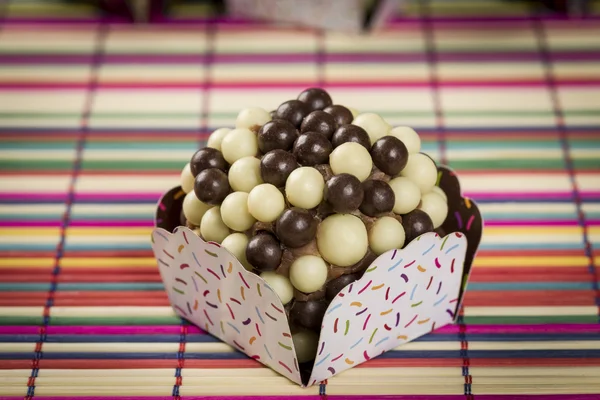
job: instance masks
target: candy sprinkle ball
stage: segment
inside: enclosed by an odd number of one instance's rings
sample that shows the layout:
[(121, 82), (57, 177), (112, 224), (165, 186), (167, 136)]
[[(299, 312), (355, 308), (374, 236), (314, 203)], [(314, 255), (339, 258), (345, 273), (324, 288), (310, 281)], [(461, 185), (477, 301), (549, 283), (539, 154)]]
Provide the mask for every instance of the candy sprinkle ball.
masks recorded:
[(359, 279), (372, 261), (387, 250), (402, 248), (419, 235), (433, 231), (442, 225), (448, 214), (447, 196), (436, 186), (437, 166), (431, 158), (421, 152), (421, 141), (416, 131), (406, 126), (392, 126), (380, 116), (370, 112), (362, 113), (334, 102), (327, 92), (318, 88), (310, 88), (300, 93), (297, 98), (285, 101), (271, 112), (255, 106), (240, 111), (234, 126), (217, 129), (208, 139), (206, 147), (197, 151), (182, 164), (181, 187), (186, 192), (182, 218), (203, 240), (221, 243), (249, 270), (263, 277), (280, 297), (291, 322), (291, 331), (302, 371), (311, 368), (323, 315), (329, 303), (343, 287)]

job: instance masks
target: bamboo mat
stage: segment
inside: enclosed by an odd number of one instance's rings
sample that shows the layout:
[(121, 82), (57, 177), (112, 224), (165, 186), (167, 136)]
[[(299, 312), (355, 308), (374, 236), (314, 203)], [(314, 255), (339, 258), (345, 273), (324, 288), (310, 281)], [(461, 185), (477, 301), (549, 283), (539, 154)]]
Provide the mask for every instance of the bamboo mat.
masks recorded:
[[(376, 399), (389, 395), (407, 399), (514, 399), (526, 394), (538, 399), (598, 398), (600, 394), (599, 274), (593, 258), (600, 255), (600, 26), (598, 16), (576, 21), (532, 17), (526, 8), (487, 1), (484, 16), (455, 17), (446, 6), (417, 8), (374, 36), (348, 39), (339, 34), (275, 29), (258, 24), (201, 19), (192, 24), (182, 8), (168, 23), (136, 27), (100, 19), (89, 8), (71, 9), (66, 17), (49, 6), (40, 19), (20, 1), (7, 4), (0, 25), (0, 398), (66, 399), (74, 397), (223, 398)], [(178, 182), (179, 170), (214, 128), (232, 124), (239, 109), (256, 104), (269, 109), (313, 85), (326, 86), (336, 102), (384, 115), (392, 124), (412, 125), (421, 133), (426, 153), (458, 170), (465, 193), (478, 201), (487, 223), (460, 321), (311, 388), (302, 389), (177, 318), (168, 305), (150, 248), (153, 208), (161, 193)]]

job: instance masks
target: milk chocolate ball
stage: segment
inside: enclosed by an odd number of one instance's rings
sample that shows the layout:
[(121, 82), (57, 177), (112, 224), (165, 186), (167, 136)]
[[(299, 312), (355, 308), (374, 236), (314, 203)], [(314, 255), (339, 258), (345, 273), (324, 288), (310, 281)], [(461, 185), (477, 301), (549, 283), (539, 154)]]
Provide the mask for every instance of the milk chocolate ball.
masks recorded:
[(296, 127), (300, 127), (301, 124), (305, 116), (308, 115), (311, 110), (307, 104), (301, 101), (297, 100), (290, 100), (281, 104), (278, 108), (276, 112), (276, 118), (285, 120), (289, 122)]
[(333, 116), (325, 112), (320, 110), (316, 110), (307, 115), (304, 119), (301, 125), (301, 133), (310, 132), (315, 132), (319, 133), (323, 135), (329, 140), (337, 127), (337, 125)]
[(327, 163), (330, 154), (332, 150), (332, 146), (330, 142), (323, 134), (315, 132), (307, 132), (301, 135), (300, 135), (294, 144), (293, 153), (296, 158), (301, 165), (310, 166)]
[(359, 209), (364, 214), (372, 217), (376, 217), (392, 211), (395, 203), (395, 196), (394, 192), (387, 182), (376, 180), (366, 180), (362, 185), (364, 192), (364, 197)]
[(227, 174), (221, 170), (214, 168), (202, 170), (196, 177), (194, 183), (194, 191), (199, 200), (207, 204), (215, 205), (219, 205), (231, 191)]
[(299, 165), (294, 155), (286, 151), (279, 149), (268, 152), (262, 158), (260, 164), (260, 175), (265, 183), (269, 183), (277, 187), (284, 187), (288, 177)]
[(376, 141), (373, 145), (370, 152), (374, 164), (384, 173), (394, 176), (400, 173), (406, 165), (408, 161), (408, 151), (405, 145), (400, 140), (393, 136), (384, 136)]
[(275, 226), (275, 232), (280, 241), (286, 246), (293, 248), (301, 247), (307, 244), (315, 238), (317, 229), (318, 223), (311, 213), (306, 210), (298, 208), (291, 208), (283, 212), (277, 220)]
[(227, 163), (224, 158), (221, 152), (213, 148), (206, 147), (197, 151), (192, 157), (190, 163), (191, 174), (195, 177), (202, 171), (206, 169), (212, 168), (216, 168), (226, 172), (227, 168)]
[(331, 300), (336, 297), (339, 292), (345, 287), (359, 279), (359, 276), (356, 274), (347, 274), (339, 277), (328, 282), (326, 286), (326, 299)]
[(298, 95), (298, 100), (306, 103), (311, 111), (318, 110), (322, 110), (332, 104), (332, 100), (329, 94), (325, 90), (317, 88), (309, 88)]
[(326, 107), (323, 111), (333, 116), (335, 121), (338, 126), (350, 124), (354, 118), (352, 112), (347, 108), (343, 106), (339, 105), (333, 105)]
[(362, 204), (364, 195), (363, 188), (360, 181), (354, 175), (343, 173), (334, 176), (326, 182), (324, 194), (324, 199), (332, 206), (334, 211), (340, 213), (349, 213), (356, 210)]
[(405, 231), (405, 243), (407, 244), (419, 236), (425, 233), (434, 231), (434, 226), (431, 219), (427, 213), (419, 209), (416, 209), (402, 216), (402, 225)]
[(371, 146), (369, 137), (366, 131), (361, 127), (351, 124), (347, 124), (339, 127), (334, 133), (331, 139), (333, 147), (335, 148), (347, 142), (354, 142), (358, 143), (363, 146), (368, 150), (370, 150)]
[(266, 153), (272, 150), (278, 149), (287, 150), (291, 149), (298, 136), (298, 133), (294, 125), (292, 125), (289, 121), (281, 119), (278, 119), (265, 123), (259, 130), (257, 136), (259, 150), (263, 153)]
[(297, 301), (292, 305), (290, 311), (290, 319), (295, 323), (305, 328), (318, 331), (321, 327), (322, 321), (329, 302), (325, 300), (315, 300), (303, 302)]
[(261, 272), (275, 270), (279, 265), (281, 263), (282, 251), (280, 244), (274, 236), (268, 233), (260, 233), (249, 240), (246, 250), (246, 257), (249, 263), (257, 270)]

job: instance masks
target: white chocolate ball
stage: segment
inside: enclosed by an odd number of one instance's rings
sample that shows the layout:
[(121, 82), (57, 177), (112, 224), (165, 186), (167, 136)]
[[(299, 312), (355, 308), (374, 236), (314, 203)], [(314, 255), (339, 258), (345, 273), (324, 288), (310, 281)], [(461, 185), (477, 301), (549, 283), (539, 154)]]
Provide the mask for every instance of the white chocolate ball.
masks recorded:
[(395, 198), (395, 202), (393, 212), (397, 214), (406, 214), (416, 209), (419, 204), (421, 197), (421, 192), (418, 186), (411, 180), (405, 177), (397, 177), (387, 182), (394, 192)]
[(446, 218), (448, 213), (448, 206), (446, 200), (438, 194), (434, 192), (430, 192), (423, 195), (421, 201), (419, 208), (423, 211), (428, 214), (432, 221), (435, 229), (436, 229), (442, 225)]
[(218, 150), (221, 151), (221, 144), (223, 140), (223, 138), (232, 130), (229, 128), (220, 128), (216, 130), (215, 130), (208, 138), (206, 147), (213, 148)]
[(221, 151), (223, 156), (228, 163), (232, 164), (236, 161), (244, 157), (257, 155), (258, 150), (258, 146), (256, 134), (247, 128), (238, 128), (231, 131), (223, 137), (221, 144)]
[(437, 168), (433, 161), (427, 156), (420, 153), (410, 154), (408, 160), (407, 164), (400, 174), (400, 175), (408, 178), (414, 182), (419, 188), (422, 193), (427, 193), (435, 186), (437, 179)]
[(277, 294), (281, 301), (283, 305), (287, 304), (291, 301), (293, 297), (294, 291), (293, 287), (288, 278), (284, 276), (271, 271), (267, 271), (260, 274), (260, 276), (273, 290)]
[(221, 217), (220, 211), (220, 207), (213, 207), (207, 211), (202, 218), (200, 226), (200, 232), (204, 240), (220, 243), (230, 234), (230, 230), (224, 223)]
[(230, 228), (236, 231), (242, 232), (252, 227), (256, 220), (250, 213), (248, 210), (248, 193), (242, 192), (233, 192), (228, 195), (221, 204), (220, 211), (223, 222)]
[(387, 216), (379, 218), (373, 225), (369, 231), (369, 245), (371, 249), (376, 255), (380, 255), (392, 249), (400, 249), (403, 247), (405, 240), (405, 231), (401, 223), (394, 218)]
[(289, 279), (293, 286), (298, 290), (305, 293), (312, 293), (322, 288), (326, 281), (328, 276), (328, 267), (324, 260), (320, 257), (312, 255), (306, 255), (298, 258), (291, 264), (289, 271)]
[(391, 127), (382, 117), (377, 114), (373, 113), (362, 113), (355, 117), (352, 124), (362, 127), (368, 134), (372, 145), (374, 143), (380, 138), (389, 134)]
[(226, 249), (243, 265), (245, 269), (251, 271), (253, 268), (247, 260), (246, 255), (246, 250), (249, 240), (245, 234), (237, 232), (229, 235), (222, 240), (221, 246)]
[(251, 215), (259, 221), (264, 222), (274, 222), (285, 209), (285, 200), (283, 194), (273, 184), (260, 184), (252, 189), (249, 194), (248, 201), (248, 208)]
[(285, 187), (286, 198), (294, 206), (306, 209), (310, 209), (319, 205), (322, 201), (325, 184), (323, 176), (315, 168), (309, 167), (301, 167), (296, 169), (288, 176)]
[(205, 212), (209, 210), (212, 206), (204, 203), (198, 199), (194, 191), (190, 191), (185, 197), (183, 203), (183, 211), (186, 218), (189, 222), (195, 225), (200, 225)]
[(292, 340), (296, 354), (297, 359), (298, 363), (302, 363), (310, 361), (316, 358), (318, 346), (319, 338), (318, 334), (312, 331), (306, 330), (302, 330), (292, 334)]
[(183, 191), (187, 194), (193, 190), (194, 186), (195, 179), (191, 172), (190, 165), (190, 163), (187, 163), (182, 170), (181, 175), (180, 183)]
[(444, 200), (446, 202), (448, 201), (447, 196), (443, 189), (438, 186), (434, 186), (431, 191), (430, 193), (432, 192), (437, 194), (441, 196)]
[(236, 120), (236, 128), (240, 128), (255, 129), (259, 127), (272, 120), (271, 116), (269, 112), (259, 107), (251, 107), (242, 110), (239, 113)]
[(228, 173), (228, 178), (229, 184), (234, 191), (249, 192), (256, 186), (263, 183), (263, 182), (260, 172), (260, 161), (258, 158), (251, 156), (247, 156), (239, 159), (232, 164)]
[(370, 176), (373, 166), (373, 162), (368, 150), (360, 144), (355, 142), (346, 142), (335, 148), (329, 158), (331, 168), (334, 174), (338, 175), (344, 173), (352, 174), (362, 182)]
[(350, 266), (361, 260), (366, 254), (368, 247), (368, 234), (365, 226), (359, 218), (350, 214), (334, 214), (324, 219), (319, 225), (317, 232), (317, 244), (319, 252), (326, 261), (337, 266)]
[(388, 134), (397, 138), (402, 141), (408, 150), (409, 154), (419, 153), (421, 148), (421, 140), (417, 132), (413, 128), (406, 126), (399, 126), (393, 128)]

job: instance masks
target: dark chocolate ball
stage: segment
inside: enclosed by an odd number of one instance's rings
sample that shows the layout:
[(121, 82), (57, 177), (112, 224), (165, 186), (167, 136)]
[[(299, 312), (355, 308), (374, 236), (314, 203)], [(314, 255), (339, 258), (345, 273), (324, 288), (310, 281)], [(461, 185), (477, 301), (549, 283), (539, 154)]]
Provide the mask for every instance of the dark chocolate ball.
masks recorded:
[(300, 127), (301, 123), (305, 116), (309, 114), (311, 110), (308, 105), (301, 101), (297, 100), (290, 100), (281, 104), (278, 108), (276, 112), (276, 118), (285, 120), (289, 122), (296, 127)]
[(198, 199), (207, 204), (216, 205), (220, 205), (231, 190), (229, 183), (227, 174), (219, 169), (213, 168), (202, 170), (196, 177), (194, 183), (194, 191)]
[(349, 124), (353, 121), (354, 118), (352, 112), (347, 108), (343, 106), (339, 105), (333, 105), (326, 107), (323, 111), (333, 116), (335, 121), (339, 126)]
[(290, 208), (283, 212), (276, 221), (275, 228), (275, 232), (280, 241), (285, 245), (291, 248), (296, 248), (301, 247), (309, 243), (315, 238), (317, 229), (318, 223), (311, 213), (306, 210), (298, 208)]
[(317, 88), (309, 88), (301, 93), (297, 99), (305, 103), (309, 106), (310, 111), (318, 110), (322, 110), (328, 106), (332, 105), (332, 100), (329, 94), (325, 90)]
[(373, 217), (377, 217), (392, 211), (395, 203), (395, 195), (391, 187), (385, 181), (377, 180), (367, 180), (362, 183), (362, 185), (364, 192), (364, 197), (359, 209), (365, 215)]
[(315, 132), (306, 132), (299, 136), (293, 147), (293, 154), (301, 165), (306, 166), (313, 166), (319, 164), (323, 164), (328, 162), (330, 153), (332, 152), (332, 146), (330, 141), (322, 134)]
[(179, 225), (181, 226), (185, 226), (187, 222), (187, 220), (183, 211), (183, 209), (181, 209), (179, 221)]
[(259, 272), (272, 271), (276, 269), (281, 264), (282, 250), (280, 244), (276, 238), (269, 233), (263, 232), (251, 238), (248, 243), (246, 250), (246, 257), (249, 263)]
[(336, 129), (337, 125), (333, 116), (325, 112), (320, 110), (316, 110), (307, 115), (304, 119), (301, 125), (301, 133), (310, 132), (315, 132), (323, 134), (329, 140)]
[(346, 274), (330, 281), (326, 285), (326, 298), (330, 300), (337, 296), (338, 293), (345, 287), (359, 279), (358, 274)]
[(324, 193), (324, 198), (333, 208), (333, 210), (339, 213), (347, 213), (357, 210), (363, 201), (364, 193), (360, 180), (353, 175), (345, 173), (342, 173), (334, 176), (326, 182)]
[(308, 329), (319, 331), (321, 327), (324, 315), (330, 302), (324, 300), (314, 300), (303, 302), (299, 301), (295, 301), (290, 310), (290, 319), (296, 324)]
[(376, 141), (373, 145), (370, 152), (373, 162), (378, 169), (387, 174), (393, 176), (400, 173), (406, 165), (408, 161), (408, 150), (402, 141), (393, 136), (384, 136)]
[(434, 231), (433, 223), (431, 219), (428, 214), (421, 210), (416, 209), (402, 216), (402, 224), (405, 231), (405, 243), (407, 244), (422, 234)]
[(290, 150), (298, 136), (298, 133), (296, 129), (289, 121), (281, 119), (275, 119), (263, 125), (259, 130), (257, 136), (258, 147), (262, 153), (266, 153), (272, 150), (277, 149)]
[(195, 177), (203, 170), (211, 168), (216, 168), (226, 172), (227, 167), (227, 163), (224, 158), (222, 154), (219, 150), (212, 148), (207, 147), (197, 151), (192, 157), (190, 163), (190, 168), (193, 176)]
[(368, 150), (372, 149), (371, 148), (370, 139), (368, 134), (363, 128), (356, 125), (348, 124), (339, 127), (334, 133), (331, 139), (333, 147), (335, 148), (344, 143), (349, 142), (355, 142), (360, 144)]
[(262, 157), (260, 165), (260, 171), (263, 182), (272, 184), (277, 187), (284, 187), (288, 177), (292, 171), (299, 167), (296, 159), (293, 154), (283, 150), (277, 149), (269, 152)]

